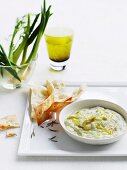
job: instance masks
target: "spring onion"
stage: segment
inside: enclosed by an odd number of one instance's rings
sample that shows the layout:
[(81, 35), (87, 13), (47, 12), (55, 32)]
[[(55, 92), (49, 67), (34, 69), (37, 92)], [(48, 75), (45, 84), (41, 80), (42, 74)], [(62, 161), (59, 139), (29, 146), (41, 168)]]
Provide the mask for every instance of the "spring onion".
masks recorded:
[[(20, 81), (21, 81), (19, 76), (18, 75), (17, 71), (14, 66), (16, 66), (19, 68), (24, 64), (28, 65), (30, 62), (36, 59), (39, 46), (40, 42), (49, 19), (52, 14), (50, 11), (51, 9), (51, 5), (47, 8), (46, 9), (46, 4), (45, 0), (44, 0), (43, 4), (43, 8), (41, 8), (41, 12), (37, 14), (33, 15), (34, 14), (30, 14), (23, 16), (20, 20), (19, 17), (16, 21), (16, 24), (12, 35), (11, 40), (9, 47), (9, 51), (7, 55), (2, 45), (1, 43), (0, 46), (0, 66), (3, 66), (13, 77)], [(0, 67), (0, 73), (2, 77), (3, 75), (2, 67)], [(10, 66), (8, 67), (5, 66)]]

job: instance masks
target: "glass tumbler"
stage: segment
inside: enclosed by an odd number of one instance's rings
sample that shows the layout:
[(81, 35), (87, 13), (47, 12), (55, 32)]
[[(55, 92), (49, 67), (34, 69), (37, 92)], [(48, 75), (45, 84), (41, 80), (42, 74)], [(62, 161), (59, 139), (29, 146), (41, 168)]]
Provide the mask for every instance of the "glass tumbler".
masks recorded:
[(52, 27), (54, 28), (50, 28), (45, 31), (45, 39), (47, 47), (48, 54), (50, 61), (50, 67), (53, 69), (58, 71), (63, 70), (65, 69), (67, 62), (70, 57), (71, 47), (72, 47), (73, 35), (73, 30), (68, 28), (58, 27)]

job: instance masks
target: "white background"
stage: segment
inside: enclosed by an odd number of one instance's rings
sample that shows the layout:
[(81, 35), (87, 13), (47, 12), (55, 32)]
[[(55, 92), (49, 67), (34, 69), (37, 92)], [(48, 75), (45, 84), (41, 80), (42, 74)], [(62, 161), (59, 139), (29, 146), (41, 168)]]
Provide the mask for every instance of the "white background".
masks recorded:
[[(49, 22), (48, 26), (64, 26), (71, 27), (75, 31), (73, 46), (71, 54), (71, 57), (66, 70), (62, 72), (54, 72), (49, 69), (49, 63), (47, 53), (45, 46), (44, 38), (42, 39), (40, 48), (37, 66), (35, 72), (31, 81), (42, 81), (46, 79), (61, 79), (67, 81), (103, 82), (127, 82), (127, 0), (48, 0), (48, 4), (52, 4), (53, 15)], [(88, 169), (88, 170), (95, 169), (127, 169), (127, 157), (119, 158), (94, 158), (72, 158), (68, 157), (64, 158), (57, 157), (52, 158), (47, 157), (43, 158), (22, 158), (17, 157), (17, 151), (20, 135), (12, 139), (6, 139), (3, 132), (0, 135), (0, 170), (35, 169), (53, 169), (71, 169), (75, 170), (79, 169), (83, 170)], [(2, 43), (12, 31), (16, 18), (30, 12), (36, 12), (40, 10), (40, 6), (43, 1), (41, 0), (0, 0), (0, 42)], [(0, 112), (1, 116), (6, 113), (13, 114), (15, 111), (18, 116), (21, 124), (22, 123), (26, 100), (26, 90), (18, 90), (14, 92), (0, 92)]]

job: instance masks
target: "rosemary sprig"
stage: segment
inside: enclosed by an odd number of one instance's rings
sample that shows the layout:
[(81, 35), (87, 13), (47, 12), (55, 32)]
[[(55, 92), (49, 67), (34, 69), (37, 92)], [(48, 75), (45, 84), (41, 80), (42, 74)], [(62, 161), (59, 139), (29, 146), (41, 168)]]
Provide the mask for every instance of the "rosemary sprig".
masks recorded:
[[(59, 132), (57, 129), (53, 129), (49, 127), (53, 127), (55, 123), (56, 124), (58, 124), (60, 123), (55, 120), (53, 120), (49, 122), (49, 124), (48, 122), (46, 126), (41, 125), (40, 127), (43, 128), (47, 128), (48, 126), (48, 130), (52, 132), (56, 132), (54, 133)], [(56, 137), (58, 136), (54, 136), (50, 138), (48, 138), (48, 139), (53, 142), (58, 142), (58, 140), (56, 140)]]
[(53, 142), (59, 142), (57, 140), (53, 140), (57, 137), (55, 136), (52, 137), (48, 139)]
[(50, 140), (53, 142), (59, 142), (56, 140)]
[(56, 130), (48, 128), (48, 130), (49, 130), (53, 132), (58, 132), (58, 130)]
[(55, 136), (52, 137), (48, 139), (51, 140), (57, 137)]
[(59, 122), (57, 122), (56, 120), (52, 122), (55, 124), (59, 124)]
[(43, 128), (45, 127), (41, 125), (40, 127)]
[(57, 123), (55, 119), (54, 121), (47, 123), (46, 127), (50, 127), (49, 126), (53, 127), (54, 124), (59, 124), (58, 121)]
[(33, 127), (33, 130), (31, 134), (31, 138), (35, 136), (35, 131)]

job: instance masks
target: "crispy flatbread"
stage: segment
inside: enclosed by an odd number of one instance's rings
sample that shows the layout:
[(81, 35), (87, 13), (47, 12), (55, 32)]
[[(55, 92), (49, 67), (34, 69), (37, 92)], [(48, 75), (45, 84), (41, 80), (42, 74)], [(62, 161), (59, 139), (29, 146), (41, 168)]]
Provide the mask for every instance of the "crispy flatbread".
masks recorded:
[(54, 87), (54, 89), (61, 90), (65, 87), (64, 83), (61, 81), (59, 81), (53, 80), (52, 83)]
[(12, 130), (11, 132), (9, 131), (10, 132), (7, 131), (6, 133), (6, 137), (13, 137), (18, 135), (14, 132)]
[(73, 96), (68, 96), (64, 94), (61, 92), (61, 88), (59, 88), (55, 89), (55, 88), (51, 82), (47, 82), (50, 90), (49, 93), (49, 97), (39, 105), (38, 105), (35, 109), (36, 118), (38, 125), (40, 125), (45, 121), (52, 118), (53, 113), (55, 112), (57, 115), (58, 118), (59, 114), (59, 113), (64, 107), (78, 99), (82, 93), (83, 93), (85, 88), (82, 86), (74, 91), (72, 95)]
[(43, 86), (32, 86), (30, 89), (30, 99), (29, 97), (30, 102), (29, 100), (30, 105), (29, 106), (31, 107), (29, 107), (31, 115), (31, 118), (34, 120), (36, 120), (36, 117), (34, 108), (38, 106), (38, 105), (42, 103), (42, 101), (43, 101), (49, 96), (47, 88), (46, 88)]
[(20, 128), (19, 123), (17, 119), (16, 115), (9, 115), (11, 116), (7, 116), (5, 117), (0, 119), (0, 130), (4, 130), (14, 128), (18, 128), (19, 126)]
[(50, 119), (51, 117), (51, 115), (49, 114), (45, 115), (47, 114), (43, 115), (43, 114), (45, 111), (49, 109), (54, 102), (54, 87), (52, 83), (48, 81), (46, 81), (46, 85), (48, 92), (49, 97), (45, 100), (40, 103), (37, 107), (34, 107), (35, 112), (36, 116), (36, 118), (38, 125), (39, 125), (46, 120)]

